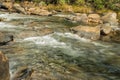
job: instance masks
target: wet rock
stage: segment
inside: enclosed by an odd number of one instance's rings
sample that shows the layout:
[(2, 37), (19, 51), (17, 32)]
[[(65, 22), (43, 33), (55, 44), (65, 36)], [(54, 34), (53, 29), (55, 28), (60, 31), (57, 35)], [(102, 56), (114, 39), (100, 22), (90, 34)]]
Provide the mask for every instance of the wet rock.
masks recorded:
[(74, 14), (76, 15), (66, 16), (65, 17), (67, 20), (79, 22), (87, 24), (88, 20), (87, 22), (88, 19), (87, 14)]
[(4, 18), (0, 18), (0, 22), (3, 21), (7, 20)]
[(117, 13), (113, 13), (112, 12), (108, 13), (101, 18), (103, 22), (104, 23), (108, 23), (114, 27), (114, 26), (118, 26), (118, 24)]
[(115, 42), (120, 43), (120, 30), (112, 30), (109, 34), (105, 35), (101, 35), (101, 38), (99, 38), (103, 41)]
[(0, 51), (0, 80), (10, 80), (9, 67), (9, 62), (6, 56)]
[(111, 26), (109, 25), (111, 24), (102, 24), (101, 27), (101, 34), (103, 35), (107, 35), (108, 34), (113, 30)]
[(54, 32), (52, 29), (48, 28), (43, 28), (39, 30), (38, 29), (38, 34), (42, 36), (50, 34)]
[(21, 33), (17, 34), (16, 34), (15, 38), (21, 38), (32, 37), (37, 36), (37, 32), (36, 31), (27, 30), (23, 31)]
[(96, 14), (89, 14), (88, 17), (88, 22), (91, 23), (97, 23), (98, 24), (103, 22), (100, 20), (100, 15)]
[(94, 40), (98, 40), (100, 37), (100, 27), (96, 27), (84, 26), (79, 26), (71, 28), (72, 32), (79, 35), (79, 36), (89, 39)]
[(16, 35), (16, 38), (22, 38), (31, 37), (38, 36), (42, 36), (50, 34), (54, 32), (52, 29), (48, 28), (44, 28), (32, 27), (32, 30), (26, 30)]
[(74, 13), (75, 16), (81, 16), (81, 13)]
[(13, 41), (13, 35), (7, 34), (0, 32), (0, 45), (5, 45), (10, 42)]
[(26, 67), (22, 67), (17, 70), (14, 74), (11, 80), (31, 80), (31, 76), (34, 71), (34, 70), (25, 66)]

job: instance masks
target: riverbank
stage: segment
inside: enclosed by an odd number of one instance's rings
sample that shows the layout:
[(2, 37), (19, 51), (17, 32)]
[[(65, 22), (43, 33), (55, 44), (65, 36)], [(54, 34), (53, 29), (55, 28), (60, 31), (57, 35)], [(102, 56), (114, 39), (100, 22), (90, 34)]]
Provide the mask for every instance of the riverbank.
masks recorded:
[[(93, 40), (97, 40), (108, 41), (120, 42), (119, 31), (120, 27), (119, 18), (119, 13), (117, 13), (112, 11), (106, 10), (108, 11), (102, 10), (104, 11), (96, 11), (96, 12), (92, 10), (92, 8), (76, 6), (64, 5), (63, 6), (59, 5), (47, 5), (39, 4), (39, 5), (32, 2), (27, 2), (27, 1), (23, 3), (21, 4), (23, 5), (16, 3), (15, 2), (12, 6), (11, 2), (9, 2), (3, 3), (3, 6), (10, 12), (16, 12), (21, 13), (26, 15), (30, 15), (45, 16), (58, 16), (65, 19), (66, 21), (71, 22), (76, 24), (80, 24), (81, 25), (72, 26), (74, 28), (70, 28), (70, 26), (68, 26), (68, 30), (72, 31), (73, 33), (77, 34), (81, 37), (82, 37)], [(63, 15), (58, 15), (60, 14), (65, 14)], [(78, 28), (75, 29), (75, 26), (76, 27)], [(79, 28), (77, 27), (79, 26)], [(13, 7), (10, 7), (11, 6)], [(12, 9), (9, 9), (10, 8)], [(2, 22), (2, 19), (1, 20)]]

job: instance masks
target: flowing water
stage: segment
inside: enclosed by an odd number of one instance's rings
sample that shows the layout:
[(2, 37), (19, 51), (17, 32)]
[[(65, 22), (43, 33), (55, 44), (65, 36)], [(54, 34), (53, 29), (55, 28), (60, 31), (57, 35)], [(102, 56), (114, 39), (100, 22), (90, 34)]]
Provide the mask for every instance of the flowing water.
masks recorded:
[[(120, 80), (120, 53), (119, 48), (120, 50), (120, 44), (116, 43), (110, 43), (98, 41), (90, 41), (92, 40), (82, 38), (77, 35), (70, 33), (68, 29), (70, 27), (78, 25), (78, 23), (74, 23), (67, 21), (63, 18), (58, 16), (49, 16), (51, 17), (43, 16), (32, 16), (13, 13), (12, 14), (4, 13), (0, 13), (0, 17), (6, 19), (4, 20), (6, 21), (0, 22), (0, 31), (3, 31), (14, 35), (14, 42), (9, 44), (10, 45), (0, 47), (1, 51), (2, 49), (8, 57), (10, 62), (10, 68), (11, 76), (15, 70), (18, 68), (22, 66), (27, 66), (34, 69), (34, 72), (32, 76), (32, 80)], [(52, 30), (53, 30), (53, 32), (49, 34), (45, 35), (39, 35), (41, 34), (39, 30), (44, 28), (48, 28)], [(33, 23), (35, 24), (30, 24)]]

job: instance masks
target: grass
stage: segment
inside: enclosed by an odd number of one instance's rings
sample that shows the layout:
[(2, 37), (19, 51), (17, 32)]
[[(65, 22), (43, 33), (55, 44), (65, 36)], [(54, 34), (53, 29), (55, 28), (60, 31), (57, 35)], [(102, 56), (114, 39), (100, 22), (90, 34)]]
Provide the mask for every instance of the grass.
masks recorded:
[(90, 8), (81, 6), (69, 5), (65, 4), (63, 5), (48, 5), (47, 8), (49, 10), (53, 10), (67, 12), (71, 12), (84, 13), (89, 13), (93, 10)]
[(73, 5), (72, 7), (74, 12), (79, 13), (91, 13), (92, 12), (92, 8), (84, 6), (79, 6)]
[(102, 14), (108, 12), (115, 12), (109, 9), (104, 8), (104, 9), (94, 11), (97, 13)]

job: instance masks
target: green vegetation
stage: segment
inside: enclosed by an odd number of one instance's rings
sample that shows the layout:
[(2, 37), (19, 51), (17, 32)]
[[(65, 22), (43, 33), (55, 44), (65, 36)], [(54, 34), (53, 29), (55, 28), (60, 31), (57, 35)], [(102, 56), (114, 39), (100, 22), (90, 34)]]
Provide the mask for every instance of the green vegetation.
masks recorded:
[[(42, 3), (40, 2), (44, 3), (43, 2), (48, 5), (52, 4), (57, 5), (69, 5), (82, 6), (87, 7), (85, 6), (94, 8), (94, 10), (108, 9), (119, 12), (120, 10), (120, 0), (26, 0), (28, 1), (32, 1), (38, 3)], [(20, 0), (15, 0), (18, 1), (22, 1)]]

